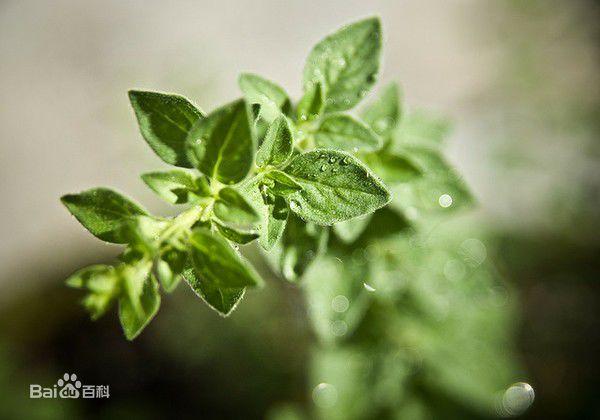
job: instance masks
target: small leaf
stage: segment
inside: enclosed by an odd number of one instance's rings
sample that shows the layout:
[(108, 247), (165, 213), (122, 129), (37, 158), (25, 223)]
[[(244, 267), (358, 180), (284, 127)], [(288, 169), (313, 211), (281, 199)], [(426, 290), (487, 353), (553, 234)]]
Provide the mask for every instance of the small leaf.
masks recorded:
[(362, 119), (372, 128), (374, 132), (383, 137), (386, 137), (397, 127), (400, 120), (401, 113), (399, 99), (399, 89), (396, 83), (391, 83), (384, 88), (383, 91), (375, 101), (363, 110), (361, 114)]
[(341, 114), (334, 114), (325, 117), (322, 121), (314, 135), (317, 147), (336, 149), (348, 151), (373, 151), (379, 149), (382, 144), (381, 138), (366, 125), (349, 115)]
[(373, 215), (374, 214), (368, 214), (342, 222), (338, 223), (333, 226), (334, 231), (341, 240), (346, 243), (351, 243), (355, 241), (364, 231), (369, 224)]
[(191, 257), (194, 268), (197, 275), (202, 281), (220, 288), (240, 288), (262, 284), (262, 280), (258, 274), (250, 264), (237, 252), (230, 246), (224, 238), (217, 234), (213, 233), (206, 229), (195, 229), (190, 239), (191, 249)]
[(260, 245), (267, 251), (271, 250), (283, 234), (288, 216), (289, 211), (287, 203), (283, 197), (276, 196), (273, 203), (267, 206), (262, 226), (262, 231), (259, 240)]
[(130, 90), (129, 98), (136, 115), (142, 136), (158, 156), (164, 161), (175, 166), (186, 167), (193, 167), (186, 156), (186, 139), (189, 132), (196, 122), (204, 117), (202, 112), (192, 105), (186, 98), (176, 95), (154, 92)]
[(293, 282), (298, 281), (315, 258), (324, 252), (326, 248), (328, 237), (328, 230), (313, 223), (307, 223), (291, 213), (288, 218), (283, 235), (281, 239), (267, 256), (269, 262), (273, 265), (275, 270), (279, 271), (286, 280)]
[(122, 266), (121, 275), (123, 287), (123, 291), (119, 301), (119, 318), (126, 337), (129, 340), (136, 338), (157, 313), (160, 305), (160, 295), (158, 291), (158, 283), (154, 277), (150, 273), (151, 261), (143, 261), (134, 266), (126, 265)]
[(156, 264), (156, 272), (159, 280), (163, 288), (166, 292), (171, 293), (178, 285), (181, 279), (181, 274), (184, 270), (185, 264), (188, 258), (188, 253), (189, 252), (172, 247), (170, 247), (162, 253)]
[(309, 121), (318, 117), (323, 111), (325, 103), (325, 95), (323, 83), (319, 81), (313, 84), (305, 93), (297, 105), (297, 117), (299, 121)]
[(245, 73), (239, 76), (239, 85), (247, 102), (252, 105), (256, 104), (260, 105), (259, 117), (265, 120), (269, 124), (279, 117), (283, 111), (284, 114), (290, 113), (291, 103), (288, 96), (284, 90), (276, 84), (257, 75), (248, 73)]
[(378, 18), (370, 18), (348, 25), (328, 36), (316, 45), (310, 53), (304, 69), (303, 78), (305, 92), (309, 92), (318, 82), (324, 82), (327, 97), (325, 111), (330, 112), (348, 110), (358, 103), (375, 82), (380, 63), (381, 41), (381, 25)]
[(83, 226), (95, 236), (105, 241), (115, 243), (125, 243), (126, 241), (121, 235), (122, 223), (133, 216), (142, 215), (147, 215), (147, 213), (142, 207), (118, 193), (112, 190), (104, 188), (94, 188), (78, 194), (69, 194), (62, 197), (61, 201)]
[[(303, 283), (303, 287), (307, 298), (310, 319), (317, 334), (324, 342), (331, 342), (351, 335), (358, 326), (368, 308), (370, 297), (363, 284), (369, 273), (369, 265), (342, 254), (329, 253), (319, 257), (306, 272)], [(342, 328), (335, 328), (341, 324)]]
[(347, 153), (330, 150), (316, 150), (296, 156), (285, 170), (303, 189), (289, 195), (287, 199), (291, 210), (305, 220), (314, 222), (321, 225), (329, 225), (372, 212), (388, 203), (390, 199), (390, 195), (384, 184), (359, 161)]
[(260, 168), (268, 165), (278, 166), (286, 162), (291, 156), (293, 149), (293, 142), (292, 133), (286, 117), (280, 116), (270, 125), (265, 138), (258, 151), (256, 157), (256, 163)]
[(229, 240), (235, 242), (239, 244), (246, 244), (258, 238), (260, 236), (257, 232), (249, 230), (245, 231), (245, 230), (231, 228), (219, 222), (220, 221), (213, 220), (213, 222), (220, 234)]
[(399, 154), (393, 154), (388, 150), (381, 150), (380, 152), (363, 155), (362, 157), (365, 163), (379, 176), (387, 183), (392, 184), (403, 183), (411, 181), (417, 178), (423, 174), (422, 170), (410, 159)]
[(82, 304), (91, 315), (92, 320), (98, 319), (105, 313), (112, 303), (118, 292), (118, 278), (113, 267), (105, 265), (95, 265), (79, 270), (73, 274), (66, 280), (66, 284), (70, 287), (87, 290), (88, 294), (82, 299)]
[(187, 141), (190, 149), (188, 155), (196, 168), (209, 177), (225, 184), (236, 184), (245, 178), (251, 168), (255, 151), (255, 145), (248, 117), (248, 111), (244, 100), (238, 100), (213, 112), (194, 126), (189, 134)]
[(152, 172), (141, 175), (142, 180), (160, 197), (171, 204), (183, 204), (191, 202), (197, 197), (205, 197), (210, 195), (210, 188), (207, 179), (202, 176), (199, 177), (189, 172), (181, 170), (173, 170), (162, 172)]
[(196, 272), (191, 263), (186, 266), (183, 276), (186, 281), (198, 296), (202, 299), (214, 310), (223, 316), (229, 316), (239, 303), (245, 294), (245, 288), (221, 288), (209, 280), (202, 278)]
[(254, 209), (239, 192), (234, 189), (229, 187), (225, 187), (219, 191), (218, 197), (215, 201), (213, 210), (215, 215), (222, 221), (233, 226), (247, 226), (252, 224), (259, 220), (258, 215)]

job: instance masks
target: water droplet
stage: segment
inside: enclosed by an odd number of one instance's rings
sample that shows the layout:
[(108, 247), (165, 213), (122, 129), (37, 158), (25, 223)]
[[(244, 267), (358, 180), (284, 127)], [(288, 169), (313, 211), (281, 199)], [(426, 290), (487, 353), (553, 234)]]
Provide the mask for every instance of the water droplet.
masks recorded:
[(340, 162), (341, 165), (348, 165), (350, 162), (350, 158), (346, 156), (346, 157), (343, 158)]
[(439, 197), (438, 201), (439, 205), (444, 208), (446, 208), (450, 207), (453, 203), (453, 201), (452, 197), (448, 194), (443, 194)]
[(239, 250), (239, 245), (234, 245), (233, 247), (236, 251)]
[(376, 290), (375, 288), (365, 282), (363, 282), (363, 285), (365, 289), (369, 292), (375, 292)]
[(331, 332), (334, 336), (338, 337), (342, 337), (343, 336), (347, 333), (348, 327), (345, 321), (341, 320), (337, 320), (331, 323)]
[(196, 145), (198, 145), (202, 144), (202, 140), (203, 142), (202, 138), (198, 138), (195, 142)]
[(347, 297), (343, 295), (338, 295), (333, 298), (331, 303), (331, 307), (335, 312), (342, 313), (346, 311), (349, 307), (349, 301)]
[(324, 153), (320, 153), (319, 155), (319, 159), (320, 157), (321, 159), (326, 157), (326, 154)]
[(487, 250), (484, 244), (480, 240), (473, 238), (466, 240), (462, 242), (461, 247), (461, 252), (465, 260), (469, 265), (476, 266), (481, 265), (485, 260), (487, 256)]
[(334, 163), (338, 160), (337, 159), (335, 156), (331, 156), (328, 161), (330, 161), (328, 162), (332, 164)]
[(466, 274), (466, 268), (461, 260), (455, 259), (450, 259), (445, 263), (443, 271), (446, 278), (450, 281), (458, 281), (464, 278)]
[(498, 404), (498, 414), (502, 416), (509, 416), (511, 417), (518, 416), (525, 412), (532, 404), (535, 398), (535, 392), (530, 384), (523, 382), (519, 382), (510, 386), (502, 395)]
[(342, 57), (341, 57), (337, 59), (336, 63), (341, 67), (345, 66), (346, 64), (346, 60)]
[(306, 121), (308, 117), (307, 116), (306, 114), (302, 114), (300, 117), (300, 120), (305, 121)]
[(325, 164), (322, 164), (320, 168), (321, 173), (322, 172), (325, 172), (328, 168), (329, 167)]
[(357, 153), (359, 149), (357, 148), (359, 147), (353, 147), (352, 151), (355, 153)]
[(323, 408), (332, 407), (336, 404), (338, 396), (337, 390), (333, 385), (324, 382), (319, 384), (313, 389), (312, 396), (313, 402), (318, 406)]
[(292, 211), (298, 211), (302, 208), (301, 207), (300, 203), (296, 200), (292, 199), (291, 201), (290, 199), (289, 205)]

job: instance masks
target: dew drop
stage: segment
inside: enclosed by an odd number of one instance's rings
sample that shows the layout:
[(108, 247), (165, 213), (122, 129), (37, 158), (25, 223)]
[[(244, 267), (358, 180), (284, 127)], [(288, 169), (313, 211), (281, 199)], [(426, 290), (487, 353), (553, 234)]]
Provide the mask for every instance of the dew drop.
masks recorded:
[(313, 389), (312, 396), (313, 402), (318, 406), (324, 408), (332, 407), (336, 404), (338, 396), (337, 390), (333, 385), (324, 382), (319, 384)]
[(438, 201), (439, 205), (444, 208), (446, 208), (450, 207), (453, 203), (453, 201), (452, 197), (448, 194), (443, 194), (439, 197)]
[(322, 172), (325, 172), (328, 168), (329, 167), (325, 164), (322, 164), (320, 168), (321, 173)]
[(445, 263), (443, 271), (445, 277), (450, 281), (458, 281), (463, 279), (466, 274), (466, 268), (462, 261), (455, 259), (450, 259)]
[(292, 200), (294, 199), (290, 200), (289, 205), (292, 211), (298, 211), (302, 208), (301, 207), (300, 203), (296, 200)]
[(525, 412), (532, 404), (535, 398), (535, 394), (534, 390), (530, 384), (523, 382), (519, 382), (508, 387), (501, 397), (498, 406), (498, 415), (513, 417), (518, 416)]
[(346, 311), (349, 307), (349, 301), (347, 297), (343, 295), (338, 295), (333, 298), (331, 303), (331, 307), (335, 312), (342, 313)]
[(335, 163), (337, 160), (337, 158), (333, 156), (331, 156), (328, 161), (330, 161), (328, 162), (332, 164)]
[(350, 158), (348, 157), (344, 157), (340, 162), (341, 165), (348, 165), (350, 162)]
[(331, 332), (334, 336), (338, 337), (342, 337), (343, 336), (347, 333), (348, 329), (348, 327), (345, 321), (341, 320), (337, 320), (331, 323)]
[(467, 263), (473, 266), (477, 266), (483, 263), (487, 256), (487, 250), (485, 245), (479, 240), (475, 238), (466, 239), (466, 240), (462, 242), (461, 247), (461, 251)]
[(363, 282), (363, 285), (365, 289), (369, 292), (374, 292), (377, 290), (372, 286), (370, 285), (365, 282)]

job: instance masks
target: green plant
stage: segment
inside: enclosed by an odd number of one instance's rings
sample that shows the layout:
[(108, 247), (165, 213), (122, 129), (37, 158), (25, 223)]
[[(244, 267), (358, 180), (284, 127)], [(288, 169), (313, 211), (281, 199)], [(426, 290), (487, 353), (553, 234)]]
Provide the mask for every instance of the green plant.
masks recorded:
[[(496, 393), (513, 377), (515, 363), (503, 349), (510, 345), (512, 308), (503, 307), (502, 283), (492, 265), (485, 261), (486, 249), (481, 241), (468, 236), (473, 227), (456, 230), (444, 215), (470, 206), (473, 200), (462, 180), (442, 157), (441, 146), (448, 124), (419, 113), (403, 113), (397, 84), (387, 85), (378, 97), (355, 115), (346, 113), (358, 104), (378, 79), (381, 47), (381, 28), (378, 18), (370, 18), (346, 26), (318, 43), (310, 53), (303, 74), (304, 95), (295, 105), (280, 86), (255, 74), (244, 74), (238, 79), (243, 97), (206, 115), (181, 96), (131, 90), (129, 94), (143, 137), (161, 160), (183, 169), (142, 174), (143, 181), (159, 196), (173, 205), (187, 205), (187, 210), (170, 219), (150, 215), (139, 205), (111, 190), (99, 188), (61, 197), (68, 209), (90, 232), (102, 240), (127, 246), (115, 265), (94, 265), (74, 273), (66, 284), (87, 291), (83, 303), (94, 319), (101, 317), (116, 300), (125, 337), (133, 340), (156, 314), (160, 304), (160, 288), (169, 293), (183, 280), (213, 309), (227, 317), (243, 297), (246, 288), (262, 285), (261, 277), (238, 250), (238, 245), (258, 241), (268, 264), (286, 281), (298, 282), (306, 297), (309, 315), (321, 344), (315, 348), (312, 372), (314, 413), (324, 418), (427, 418), (438, 415), (488, 415), (493, 412)], [(285, 408), (279, 415), (301, 417), (301, 411)]]
[(160, 304), (159, 282), (168, 293), (183, 279), (213, 308), (223, 315), (228, 315), (244, 295), (245, 288), (261, 285), (262, 279), (233, 243), (244, 244), (257, 239), (265, 251), (273, 251), (286, 278), (297, 279), (316, 255), (324, 251), (328, 227), (334, 224), (342, 236), (349, 238), (365, 226), (365, 217), (389, 203), (391, 194), (376, 172), (388, 183), (406, 182), (420, 175), (420, 168), (405, 154), (393, 152), (388, 138), (400, 115), (396, 86), (389, 86), (379, 100), (361, 114), (362, 120), (344, 112), (354, 107), (375, 83), (379, 68), (381, 44), (380, 21), (374, 17), (350, 25), (321, 41), (309, 55), (303, 77), (304, 95), (295, 107), (281, 87), (256, 75), (244, 74), (238, 79), (244, 97), (206, 115), (183, 97), (156, 92), (130, 91), (129, 96), (144, 138), (161, 160), (184, 169), (143, 174), (142, 180), (162, 198), (172, 204), (187, 204), (190, 208), (171, 219), (153, 216), (136, 203), (112, 190), (100, 188), (63, 196), (61, 200), (71, 213), (93, 234), (104, 241), (127, 245), (116, 266), (97, 265), (80, 270), (67, 279), (67, 285), (88, 291), (83, 302), (94, 319), (102, 316), (114, 301), (118, 301), (120, 320), (127, 338), (134, 339), (156, 313)]

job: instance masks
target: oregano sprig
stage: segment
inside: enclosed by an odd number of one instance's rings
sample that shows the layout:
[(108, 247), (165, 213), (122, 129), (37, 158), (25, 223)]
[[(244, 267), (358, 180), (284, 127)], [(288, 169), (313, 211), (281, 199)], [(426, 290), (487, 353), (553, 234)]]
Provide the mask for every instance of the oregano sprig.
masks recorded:
[(245, 72), (239, 79), (241, 97), (206, 114), (187, 99), (177, 95), (137, 90), (129, 91), (129, 97), (143, 138), (163, 161), (180, 168), (142, 174), (142, 181), (162, 199), (171, 204), (188, 206), (179, 216), (168, 218), (152, 215), (133, 201), (110, 189), (98, 188), (62, 197), (63, 203), (84, 227), (101, 240), (126, 246), (114, 266), (92, 266), (78, 271), (67, 280), (67, 285), (85, 290), (84, 305), (94, 320), (104, 314), (113, 303), (118, 303), (120, 320), (127, 339), (134, 339), (155, 315), (160, 305), (160, 288), (169, 294), (183, 280), (212, 308), (222, 315), (229, 315), (243, 297), (246, 289), (263, 283), (258, 273), (239, 251), (238, 245), (258, 241), (275, 269), (290, 281), (298, 281), (312, 260), (326, 251), (330, 225), (342, 240), (351, 243), (367, 228), (372, 214), (392, 201), (390, 188), (410, 182), (423, 176), (423, 167), (411, 157), (410, 148), (395, 147), (395, 134), (401, 118), (398, 88), (390, 84), (378, 99), (356, 116), (346, 113), (361, 101), (378, 79), (381, 51), (381, 25), (378, 18), (369, 18), (346, 26), (319, 42), (310, 53), (303, 74), (303, 96), (294, 104), (282, 87), (260, 76)]

